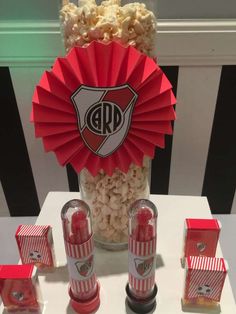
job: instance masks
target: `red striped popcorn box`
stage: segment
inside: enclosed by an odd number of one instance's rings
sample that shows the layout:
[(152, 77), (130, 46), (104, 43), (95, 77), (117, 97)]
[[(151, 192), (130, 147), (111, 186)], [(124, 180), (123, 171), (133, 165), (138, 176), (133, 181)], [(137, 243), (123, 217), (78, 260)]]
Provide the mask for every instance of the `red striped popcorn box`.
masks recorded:
[(49, 225), (42, 226), (36, 225), (20, 225), (17, 230), (15, 235), (18, 246), (22, 264), (33, 264), (39, 268), (39, 269), (50, 268), (54, 267), (55, 263), (55, 258), (53, 246), (52, 229)]
[(32, 264), (27, 264), (23, 265), (0, 265), (0, 292), (3, 304), (7, 311), (12, 312), (24, 311), (36, 313), (41, 313), (42, 300), (39, 285), (37, 273), (37, 268)]
[(217, 302), (220, 302), (222, 290), (223, 288), (228, 267), (227, 264), (223, 258), (219, 258), (198, 256), (190, 256), (186, 258), (186, 275), (185, 282), (184, 295), (183, 299), (186, 304), (206, 305), (217, 304)]
[(182, 260), (182, 264), (184, 267), (185, 258), (188, 256), (202, 256), (215, 257), (218, 242), (221, 228), (220, 222), (216, 219), (186, 219), (185, 222), (184, 235), (183, 256)]

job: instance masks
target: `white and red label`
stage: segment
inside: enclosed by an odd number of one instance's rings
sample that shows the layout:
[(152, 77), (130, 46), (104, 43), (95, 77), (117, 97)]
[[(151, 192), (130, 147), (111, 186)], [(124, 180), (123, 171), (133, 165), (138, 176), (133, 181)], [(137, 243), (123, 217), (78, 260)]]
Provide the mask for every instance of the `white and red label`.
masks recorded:
[(94, 257), (95, 256), (91, 255), (90, 256), (84, 259), (79, 259), (68, 256), (67, 257), (68, 271), (69, 269), (70, 278), (72, 278), (75, 280), (87, 280), (93, 275), (94, 265)]
[(129, 284), (135, 289), (144, 292), (150, 290), (153, 286), (155, 282), (156, 255), (156, 238), (150, 241), (144, 242), (140, 242), (133, 240), (131, 237), (129, 240)]
[(81, 292), (85, 292), (91, 289), (94, 285), (96, 281), (96, 276), (94, 272), (94, 257), (93, 253), (94, 249), (93, 236), (89, 240), (82, 244), (72, 244), (65, 241), (65, 247), (66, 251), (68, 268), (71, 286), (74, 292), (80, 293)]
[(132, 112), (138, 96), (132, 88), (127, 84), (115, 87), (91, 87), (83, 85), (79, 87), (71, 97), (75, 109), (77, 114), (78, 124), (79, 129), (84, 142), (89, 149), (97, 155), (103, 157), (109, 156), (111, 154), (121, 145), (126, 137), (130, 127)]
[(138, 279), (145, 279), (154, 275), (155, 275), (155, 254), (154, 254), (151, 256), (146, 257), (142, 257), (129, 253), (129, 273), (133, 276)]

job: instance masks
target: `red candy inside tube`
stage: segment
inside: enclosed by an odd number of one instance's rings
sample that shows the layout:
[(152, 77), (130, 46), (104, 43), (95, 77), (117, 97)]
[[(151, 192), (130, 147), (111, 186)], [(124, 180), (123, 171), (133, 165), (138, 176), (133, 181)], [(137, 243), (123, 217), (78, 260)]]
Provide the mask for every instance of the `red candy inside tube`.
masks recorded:
[(155, 283), (156, 246), (156, 237), (157, 215), (157, 210), (154, 204), (148, 200), (143, 199), (135, 202), (131, 207), (129, 213), (129, 288), (132, 295), (138, 299), (145, 299), (152, 295)]
[(91, 215), (89, 207), (85, 202), (76, 199), (68, 202), (63, 207), (61, 215), (62, 220), (63, 230), (69, 275), (70, 279), (70, 292), (73, 296), (73, 298), (83, 301), (84, 300), (88, 300), (96, 294), (97, 290), (97, 283), (96, 276), (94, 272), (93, 261), (94, 261), (93, 254), (93, 242), (91, 224)]

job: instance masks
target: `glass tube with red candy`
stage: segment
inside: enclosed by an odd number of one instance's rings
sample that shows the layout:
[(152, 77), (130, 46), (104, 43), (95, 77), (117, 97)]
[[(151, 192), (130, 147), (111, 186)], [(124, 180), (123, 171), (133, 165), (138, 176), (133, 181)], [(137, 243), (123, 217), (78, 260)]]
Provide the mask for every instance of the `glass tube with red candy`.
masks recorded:
[(157, 207), (150, 201), (145, 199), (140, 199), (133, 203), (129, 211), (129, 279), (126, 287), (127, 299), (127, 303), (130, 308), (136, 312), (141, 313), (148, 313), (155, 307), (156, 301), (157, 287), (155, 283), (156, 246)]
[(93, 235), (91, 225), (91, 213), (87, 204), (80, 200), (75, 199), (66, 203), (63, 207), (61, 213), (64, 238), (70, 282), (69, 293), (71, 300), (71, 304), (74, 310), (79, 313), (90, 313), (96, 311), (100, 304), (99, 293), (99, 287), (94, 270), (94, 248)]

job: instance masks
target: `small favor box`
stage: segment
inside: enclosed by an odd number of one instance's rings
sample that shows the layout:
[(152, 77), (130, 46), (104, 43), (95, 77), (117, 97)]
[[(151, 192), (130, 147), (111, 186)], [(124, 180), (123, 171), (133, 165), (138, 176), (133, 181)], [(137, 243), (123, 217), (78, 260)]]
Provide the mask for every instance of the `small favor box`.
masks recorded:
[(203, 256), (214, 257), (215, 255), (220, 233), (221, 227), (220, 222), (216, 219), (185, 219), (184, 242), (184, 246), (182, 263), (184, 267), (185, 257), (192, 256)]
[(50, 268), (54, 267), (55, 263), (55, 259), (53, 246), (52, 229), (49, 225), (42, 226), (36, 225), (20, 225), (17, 230), (15, 235), (18, 246), (22, 264), (29, 264), (31, 263), (41, 269), (46, 268)]
[(37, 268), (32, 264), (26, 264), (24, 265), (0, 265), (0, 292), (3, 304), (5, 308), (9, 311), (15, 311), (13, 312), (22, 311), (29, 311), (35, 313), (41, 313), (41, 308), (42, 302), (37, 273)]
[(222, 290), (223, 288), (228, 267), (226, 261), (222, 258), (217, 258), (198, 256), (190, 256), (186, 258), (186, 272), (184, 294), (183, 300), (183, 305), (212, 306), (216, 306), (220, 302)]

